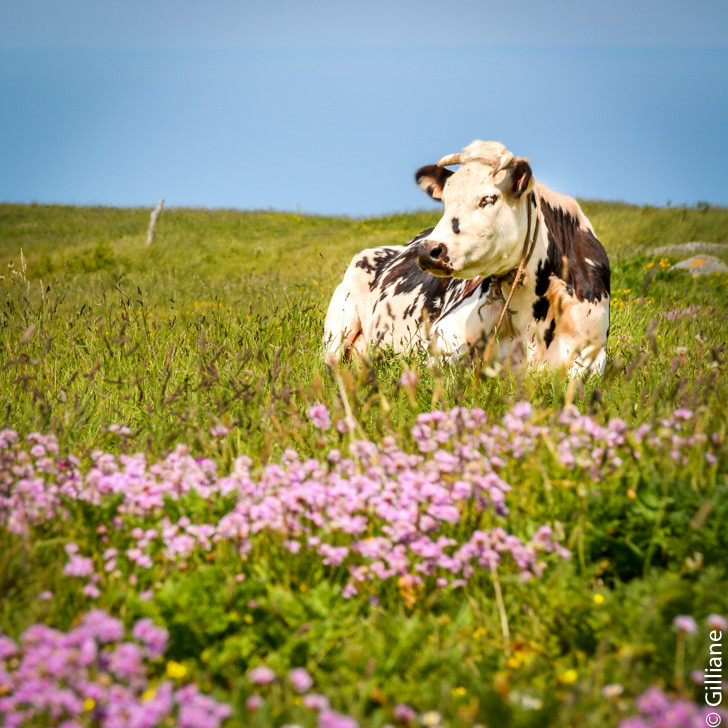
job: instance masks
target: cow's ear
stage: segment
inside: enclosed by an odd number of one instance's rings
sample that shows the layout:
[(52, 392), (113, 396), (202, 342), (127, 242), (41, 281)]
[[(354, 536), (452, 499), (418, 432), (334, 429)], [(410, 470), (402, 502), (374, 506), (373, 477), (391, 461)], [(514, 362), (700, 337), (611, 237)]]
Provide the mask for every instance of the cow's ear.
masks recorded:
[(453, 173), (451, 170), (436, 165), (429, 165), (421, 168), (415, 173), (415, 177), (417, 185), (434, 199), (438, 200), (442, 199), (443, 191), (446, 181)]
[(523, 158), (517, 157), (512, 164), (509, 175), (512, 187), (512, 194), (517, 199), (530, 190), (533, 184), (533, 177), (528, 158)]

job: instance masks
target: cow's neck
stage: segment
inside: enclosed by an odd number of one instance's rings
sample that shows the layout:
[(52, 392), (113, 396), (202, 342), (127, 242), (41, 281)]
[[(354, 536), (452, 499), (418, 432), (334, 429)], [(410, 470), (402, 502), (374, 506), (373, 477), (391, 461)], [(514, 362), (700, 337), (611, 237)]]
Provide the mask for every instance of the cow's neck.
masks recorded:
[[(533, 206), (528, 238), (524, 247), (525, 252), (531, 237), (536, 232), (536, 237), (532, 252), (524, 268), (525, 275), (515, 287), (508, 307), (512, 323), (517, 330), (522, 330), (531, 318), (533, 302), (536, 297), (537, 273), (540, 265), (544, 269), (548, 248), (548, 232), (539, 206), (534, 206), (530, 198), (527, 203)], [(508, 298), (516, 276), (516, 268), (509, 273), (497, 279), (504, 302)]]

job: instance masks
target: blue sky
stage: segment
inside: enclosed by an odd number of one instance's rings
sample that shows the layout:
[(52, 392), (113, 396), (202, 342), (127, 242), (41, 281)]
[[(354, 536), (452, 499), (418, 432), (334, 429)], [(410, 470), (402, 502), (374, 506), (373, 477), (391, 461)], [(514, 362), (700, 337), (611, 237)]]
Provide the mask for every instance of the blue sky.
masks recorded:
[(554, 189), (583, 198), (618, 199), (641, 204), (728, 203), (728, 2), (706, 0), (593, 3), (524, 1), (519, 3), (415, 0), (219, 2), (110, 0), (26, 0), (18, 4), (0, 0), (0, 201), (153, 206), (163, 196), (168, 205), (278, 209), (359, 216), (427, 207), (432, 203), (412, 182), (415, 169), (478, 138), (502, 140), (515, 154), (530, 157), (535, 176)]

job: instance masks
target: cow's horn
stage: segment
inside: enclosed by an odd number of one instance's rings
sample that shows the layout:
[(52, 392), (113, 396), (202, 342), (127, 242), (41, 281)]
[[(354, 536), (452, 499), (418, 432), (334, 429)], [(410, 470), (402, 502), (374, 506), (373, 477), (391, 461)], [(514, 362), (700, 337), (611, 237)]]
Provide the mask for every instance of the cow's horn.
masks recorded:
[(440, 159), (437, 164), (438, 167), (442, 167), (451, 165), (460, 164), (462, 159), (463, 155), (462, 153), (455, 153), (444, 156)]
[(501, 157), (493, 173), (495, 175), (504, 169), (508, 168), (512, 163), (514, 159), (514, 155), (509, 151), (506, 151)]

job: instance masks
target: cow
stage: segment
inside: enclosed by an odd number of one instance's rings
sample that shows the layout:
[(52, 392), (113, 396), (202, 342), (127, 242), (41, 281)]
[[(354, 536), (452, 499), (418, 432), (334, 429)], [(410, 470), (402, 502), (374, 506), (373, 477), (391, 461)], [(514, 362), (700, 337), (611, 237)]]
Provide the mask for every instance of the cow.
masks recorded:
[(515, 157), (502, 143), (476, 140), (459, 152), (442, 157), (437, 164), (421, 167), (414, 176), (419, 187), (444, 204), (444, 214), (435, 226), (418, 234), (406, 245), (371, 248), (356, 254), (332, 297), (325, 320), (324, 355), (330, 365), (353, 355), (366, 359), (376, 347), (389, 347), (399, 353), (423, 347), (437, 357), (453, 359), (485, 347), (489, 357), (527, 362), (530, 366), (568, 370), (573, 376), (604, 372), (609, 325), (610, 269), (607, 254), (575, 199), (549, 190), (534, 179), (528, 158)]

